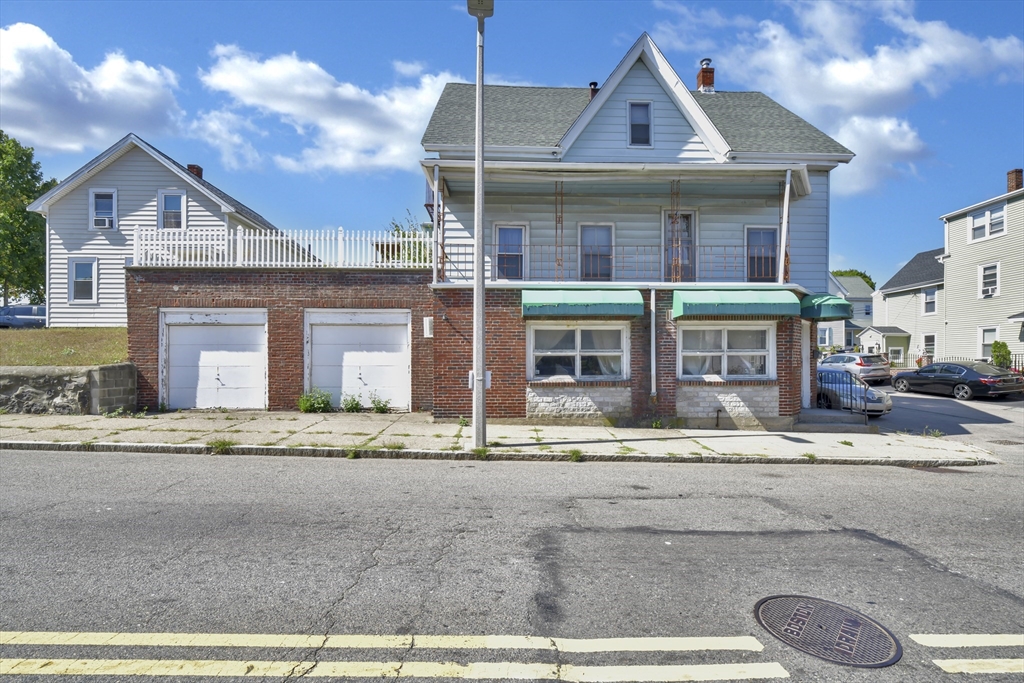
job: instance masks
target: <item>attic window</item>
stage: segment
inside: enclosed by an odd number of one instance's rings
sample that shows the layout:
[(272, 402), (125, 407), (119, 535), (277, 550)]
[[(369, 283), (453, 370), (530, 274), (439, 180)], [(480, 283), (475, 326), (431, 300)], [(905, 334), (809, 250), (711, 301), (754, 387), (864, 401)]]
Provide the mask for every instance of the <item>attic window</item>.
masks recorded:
[(629, 130), (629, 146), (651, 147), (652, 143), (652, 102), (628, 102)]

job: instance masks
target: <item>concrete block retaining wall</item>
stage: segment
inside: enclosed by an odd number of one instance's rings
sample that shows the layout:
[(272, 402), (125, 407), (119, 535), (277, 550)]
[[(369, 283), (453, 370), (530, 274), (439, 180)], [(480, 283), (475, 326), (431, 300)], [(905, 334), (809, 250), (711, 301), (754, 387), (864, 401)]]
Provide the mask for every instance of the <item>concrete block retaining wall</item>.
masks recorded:
[(17, 366), (0, 367), (0, 408), (10, 413), (101, 414), (121, 409), (135, 412), (137, 404), (136, 369), (132, 362), (111, 365), (87, 367)]
[(629, 382), (614, 383), (610, 382), (568, 384), (564, 383), (554, 383), (532, 382), (527, 385), (526, 398), (526, 410), (527, 418), (582, 418), (593, 419), (626, 418), (632, 416), (632, 392)]

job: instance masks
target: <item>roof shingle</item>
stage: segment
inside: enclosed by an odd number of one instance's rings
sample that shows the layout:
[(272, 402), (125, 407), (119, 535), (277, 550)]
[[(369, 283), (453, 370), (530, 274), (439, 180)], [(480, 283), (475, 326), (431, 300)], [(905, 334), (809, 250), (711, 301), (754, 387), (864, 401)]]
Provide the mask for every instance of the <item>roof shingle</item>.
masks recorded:
[(943, 282), (944, 274), (944, 265), (935, 259), (944, 253), (944, 248), (939, 248), (916, 254), (913, 258), (879, 289), (882, 293)]

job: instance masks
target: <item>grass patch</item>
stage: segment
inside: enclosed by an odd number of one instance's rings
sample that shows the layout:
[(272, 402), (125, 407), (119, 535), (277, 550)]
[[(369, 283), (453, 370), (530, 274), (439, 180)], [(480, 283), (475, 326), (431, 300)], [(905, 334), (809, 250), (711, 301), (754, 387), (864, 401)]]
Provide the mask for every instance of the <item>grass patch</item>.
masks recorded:
[(853, 443), (847, 440), (841, 440), (839, 443), (842, 445), (853, 447)]
[(383, 444), (383, 448), (389, 450), (401, 450), (405, 449), (405, 444), (402, 442), (387, 442)]
[(128, 361), (127, 328), (81, 328), (6, 329), (0, 329), (0, 365), (49, 366), (82, 366), (101, 365)]
[(478, 447), (471, 450), (479, 460), (486, 460), (488, 456), (488, 447)]
[(571, 449), (565, 452), (569, 455), (569, 460), (572, 462), (581, 462), (583, 458), (582, 450), (578, 449)]
[(217, 455), (222, 455), (229, 454), (233, 446), (237, 445), (237, 442), (226, 439), (216, 439), (210, 441), (206, 444), (211, 450), (212, 454)]
[(817, 456), (815, 454), (811, 453), (803, 453), (802, 456), (812, 462), (813, 462), (817, 460)]

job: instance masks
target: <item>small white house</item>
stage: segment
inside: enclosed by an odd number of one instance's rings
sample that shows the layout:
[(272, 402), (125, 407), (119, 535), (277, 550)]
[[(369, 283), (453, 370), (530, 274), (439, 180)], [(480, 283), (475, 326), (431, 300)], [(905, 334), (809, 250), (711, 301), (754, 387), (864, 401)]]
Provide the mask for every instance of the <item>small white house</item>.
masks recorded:
[(183, 166), (133, 134), (129, 134), (26, 207), (46, 217), (46, 277), (47, 325), (52, 327), (105, 326), (110, 327), (127, 326), (125, 267), (132, 263), (135, 230), (142, 228), (172, 231), (222, 230), (240, 227), (262, 230), (277, 229), (255, 212), (204, 180), (199, 165)]

